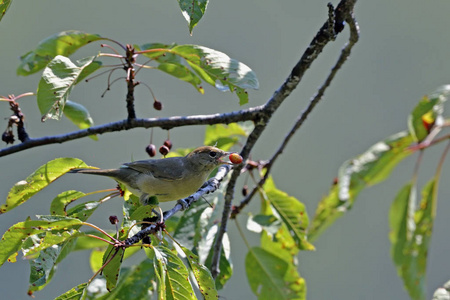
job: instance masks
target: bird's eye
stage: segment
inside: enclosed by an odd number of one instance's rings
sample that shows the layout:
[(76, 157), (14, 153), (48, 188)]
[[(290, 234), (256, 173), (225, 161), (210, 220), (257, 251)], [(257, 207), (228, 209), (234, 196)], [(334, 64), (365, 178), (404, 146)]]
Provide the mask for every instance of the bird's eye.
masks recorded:
[(215, 158), (217, 154), (217, 152), (211, 151), (210, 150), (209, 156), (213, 158)]

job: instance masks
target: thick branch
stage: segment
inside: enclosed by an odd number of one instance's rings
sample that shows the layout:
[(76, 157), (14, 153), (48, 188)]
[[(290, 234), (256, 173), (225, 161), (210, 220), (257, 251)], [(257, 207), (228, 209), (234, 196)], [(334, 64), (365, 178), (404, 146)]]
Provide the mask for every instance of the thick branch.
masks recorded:
[(167, 118), (156, 118), (124, 120), (96, 126), (81, 130), (59, 135), (36, 138), (30, 138), (23, 143), (6, 148), (0, 150), (0, 157), (25, 150), (34, 147), (65, 142), (93, 135), (132, 129), (133, 128), (144, 128), (159, 127), (165, 129), (170, 129), (174, 127), (197, 125), (227, 124), (235, 122), (253, 120), (257, 120), (262, 113), (262, 107), (261, 106), (243, 110), (219, 114), (183, 116), (175, 116)]
[[(284, 83), (274, 94), (264, 106), (264, 112), (263, 116), (268, 116), (268, 119), (262, 118), (256, 125), (241, 153), (242, 158), (247, 159), (248, 155), (265, 128), (268, 120), (272, 114), (291, 93), (297, 86), (306, 71), (321, 52), (327, 43), (335, 39), (334, 34), (337, 34), (343, 30), (344, 20), (353, 23), (350, 27), (351, 32), (356, 32), (356, 38), (351, 34), (350, 40), (344, 50), (349, 52), (345, 55), (341, 54), (341, 57), (331, 73), (328, 77), (323, 90), (318, 92), (318, 97), (303, 116), (301, 122), (288, 138), (285, 144), (280, 147), (280, 151), (275, 158), (280, 154), (291, 137), (300, 126), (315, 106), (322, 96), (326, 88), (330, 83), (337, 71), (345, 61), (350, 53), (350, 50), (356, 42), (358, 38), (357, 26), (353, 18), (353, 10), (356, 0), (342, 0), (339, 4), (335, 11), (335, 18), (334, 29), (329, 29), (330, 21), (325, 22), (304, 53), (299, 61), (293, 69), (291, 73)], [(211, 273), (215, 279), (219, 273), (219, 262), (222, 245), (222, 240), (224, 235), (227, 230), (227, 223), (231, 213), (231, 205), (233, 198), (236, 181), (243, 166), (241, 166), (233, 170), (230, 181), (227, 187), (225, 198), (224, 208), (221, 221), (221, 225), (216, 238), (211, 266)], [(339, 61), (344, 56), (343, 62)]]

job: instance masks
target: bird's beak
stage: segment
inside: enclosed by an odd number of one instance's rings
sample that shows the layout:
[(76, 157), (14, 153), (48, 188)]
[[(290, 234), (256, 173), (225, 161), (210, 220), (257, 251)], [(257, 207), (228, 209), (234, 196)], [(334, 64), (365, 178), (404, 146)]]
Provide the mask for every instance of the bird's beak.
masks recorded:
[(232, 165), (234, 164), (229, 161), (225, 161), (221, 159), (225, 158), (229, 159), (229, 155), (233, 153), (231, 152), (224, 152), (219, 159), (219, 161), (221, 164), (225, 164)]

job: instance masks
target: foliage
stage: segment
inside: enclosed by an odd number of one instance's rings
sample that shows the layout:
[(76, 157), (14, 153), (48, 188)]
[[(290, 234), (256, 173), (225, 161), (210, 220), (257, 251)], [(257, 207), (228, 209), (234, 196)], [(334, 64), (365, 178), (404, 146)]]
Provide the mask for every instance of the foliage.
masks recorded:
[[(37, 221), (30, 218), (9, 227), (0, 241), (0, 266), (7, 262), (16, 262), (19, 250), (30, 263), (29, 295), (45, 288), (56, 274), (58, 264), (75, 251), (91, 251), (90, 263), (94, 276), (55, 299), (142, 299), (154, 297), (160, 299), (216, 299), (233, 274), (229, 240), (224, 228), (228, 220), (227, 209), (238, 215), (241, 208), (232, 207), (227, 197), (234, 188), (235, 178), (231, 175), (223, 178), (217, 192), (205, 197), (207, 201), (194, 203), (180, 215), (167, 217), (165, 224), (159, 222), (161, 216), (155, 213), (157, 205), (143, 206), (130, 191), (119, 190), (82, 203), (80, 199), (107, 191), (85, 192), (70, 190), (57, 194), (50, 206), (50, 215), (37, 216)], [(237, 220), (236, 225), (247, 248), (245, 267), (249, 286), (258, 299), (306, 299), (306, 280), (300, 276), (297, 258), (300, 251), (315, 251), (313, 241), (356, 203), (357, 196), (366, 188), (386, 180), (399, 163), (416, 152), (420, 153), (412, 179), (398, 193), (393, 201), (389, 215), (391, 254), (399, 275), (412, 299), (423, 300), (426, 296), (426, 267), (437, 207), (437, 192), (444, 158), (450, 147), (445, 148), (435, 174), (423, 188), (420, 202), (416, 204), (417, 179), (421, 157), (426, 149), (449, 139), (449, 135), (437, 136), (449, 124), (444, 115), (444, 104), (450, 92), (450, 86), (445, 86), (419, 101), (407, 120), (408, 130), (390, 136), (375, 144), (362, 154), (343, 163), (329, 192), (318, 204), (314, 218), (310, 221), (305, 205), (298, 199), (277, 188), (274, 178), (268, 175), (277, 155), (269, 161), (247, 161), (237, 172), (254, 180), (254, 193), (260, 197), (260, 213), (247, 216), (247, 231), (259, 234), (259, 246), (251, 246)], [(202, 46), (153, 43), (139, 45), (123, 44), (110, 38), (95, 34), (72, 30), (55, 34), (40, 42), (35, 49), (21, 56), (17, 74), (27, 76), (42, 71), (36, 94), (38, 108), (43, 120), (60, 119), (64, 115), (79, 128), (88, 130), (94, 123), (87, 109), (69, 98), (76, 85), (92, 76), (108, 73), (108, 89), (114, 82), (109, 78), (116, 69), (126, 69), (128, 124), (136, 119), (133, 106), (135, 77), (140, 69), (157, 69), (190, 84), (200, 93), (205, 93), (202, 84), (206, 83), (222, 91), (235, 92), (241, 106), (248, 102), (247, 89), (257, 89), (259, 84), (255, 74), (249, 67), (219, 51)], [(11, 189), (4, 204), (0, 206), (0, 214), (6, 213), (36, 197), (37, 193), (74, 168), (91, 168), (78, 158), (58, 158), (44, 164), (26, 178), (17, 182)], [(217, 146), (225, 151), (255, 142), (252, 135), (269, 121), (258, 117), (250, 124), (229, 122), (206, 127), (204, 144)], [(108, 198), (124, 195), (122, 221), (111, 215), (111, 223), (117, 226), (116, 233), (108, 232), (87, 221)], [(206, 11), (208, 0), (188, 1), (179, 0), (179, 5), (191, 33)], [(26, 141), (26, 136), (20, 134), (23, 118), (16, 100), (31, 93), (0, 99), (9, 102), (14, 113), (2, 138), (8, 143), (14, 142), (11, 127), (16, 123), (21, 142)], [(100, 41), (110, 42), (120, 48), (119, 52), (110, 45), (101, 44), (115, 53), (100, 53), (73, 61), (69, 57), (85, 45)], [(137, 252), (145, 252), (146, 257), (141, 262), (125, 268), (122, 263)], [(121, 60), (120, 67), (105, 66), (102, 61), (105, 56)], [(140, 235), (149, 223), (159, 229), (132, 242), (132, 238)], [(434, 299), (446, 299), (449, 290), (447, 285), (436, 291)], [(193, 149), (174, 149), (168, 156), (183, 156)], [(1, 19), (12, 2), (3, 0), (0, 4)], [(157, 111), (163, 108), (151, 91)], [(165, 144), (169, 151), (172, 143), (168, 139)], [(244, 197), (249, 192), (245, 184)], [(248, 204), (243, 200), (242, 207)]]

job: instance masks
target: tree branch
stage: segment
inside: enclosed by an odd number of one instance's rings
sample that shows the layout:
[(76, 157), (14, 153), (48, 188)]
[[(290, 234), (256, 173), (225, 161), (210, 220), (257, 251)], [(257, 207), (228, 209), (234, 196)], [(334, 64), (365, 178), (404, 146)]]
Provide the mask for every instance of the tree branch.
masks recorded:
[[(358, 39), (358, 28), (353, 16), (353, 10), (356, 0), (342, 0), (339, 4), (335, 11), (335, 18), (334, 29), (329, 28), (330, 22), (327, 20), (316, 35), (289, 76), (283, 84), (273, 95), (264, 106), (264, 112), (263, 116), (269, 116), (267, 120), (263, 118), (258, 121), (253, 131), (249, 136), (241, 154), (244, 159), (248, 159), (248, 155), (265, 128), (268, 120), (285, 99), (286, 99), (297, 86), (306, 71), (322, 51), (326, 44), (335, 39), (335, 35), (341, 32), (344, 27), (344, 20), (348, 23), (354, 23), (349, 25), (351, 33), (350, 40), (344, 49), (337, 63), (328, 77), (325, 83), (314, 98), (298, 122), (300, 124), (294, 127), (283, 143), (275, 154), (275, 159), (279, 156), (290, 139), (304, 121), (321, 98), (325, 90), (330, 84), (336, 73), (345, 61), (350, 53), (351, 49)], [(226, 191), (224, 207), (220, 227), (216, 237), (211, 267), (212, 276), (216, 278), (219, 273), (219, 263), (223, 237), (227, 229), (227, 223), (231, 213), (232, 203), (236, 181), (243, 166), (243, 164), (234, 169)], [(352, 35), (356, 33), (356, 37)], [(270, 168), (270, 162), (268, 167)]]
[(333, 67), (323, 85), (319, 88), (317, 93), (312, 97), (308, 106), (300, 115), (294, 125), (284, 139), (280, 146), (270, 159), (266, 166), (266, 171), (264, 176), (247, 196), (241, 201), (240, 205), (234, 208), (230, 218), (235, 218), (238, 213), (249, 203), (258, 190), (265, 182), (270, 174), (271, 169), (275, 161), (284, 150), (290, 140), (302, 125), (314, 108), (322, 98), (327, 88), (328, 88), (336, 74), (343, 65), (350, 55), (351, 50), (358, 40), (359, 38), (359, 29), (356, 21), (351, 16), (347, 22), (349, 24), (350, 32), (350, 36), (349, 41), (342, 50), (341, 54), (336, 63)]
[(242, 110), (227, 113), (206, 115), (176, 116), (166, 118), (128, 119), (96, 126), (64, 134), (52, 136), (47, 136), (39, 138), (29, 138), (23, 143), (5, 148), (0, 150), (0, 157), (32, 148), (40, 146), (65, 142), (78, 139), (92, 135), (127, 130), (134, 128), (144, 128), (159, 127), (163, 129), (170, 129), (174, 127), (197, 125), (227, 124), (235, 122), (260, 119), (260, 115), (264, 113), (262, 105)]

